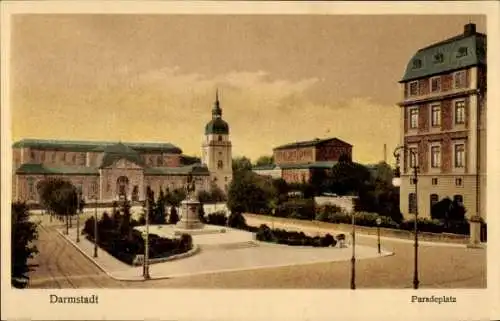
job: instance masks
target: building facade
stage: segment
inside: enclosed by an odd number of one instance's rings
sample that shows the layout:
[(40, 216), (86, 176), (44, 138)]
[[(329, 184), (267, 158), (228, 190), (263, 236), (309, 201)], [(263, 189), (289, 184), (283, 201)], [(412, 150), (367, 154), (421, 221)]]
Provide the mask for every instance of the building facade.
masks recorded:
[[(46, 140), (24, 139), (13, 144), (13, 178), (12, 199), (34, 203), (39, 202), (38, 185), (44, 178), (61, 178), (72, 182), (77, 188), (81, 189), (83, 197), (88, 201), (109, 202), (116, 200), (120, 195), (126, 195), (129, 200), (138, 201), (145, 199), (146, 190), (148, 186), (158, 195), (159, 189), (168, 190), (185, 187), (189, 176), (195, 179), (197, 190), (209, 190), (213, 181), (220, 176), (232, 178), (232, 173), (219, 168), (194, 162), (188, 157), (183, 156), (181, 149), (169, 143), (136, 143), (114, 142)], [(205, 132), (205, 141), (210, 141), (211, 132)], [(224, 149), (224, 153), (232, 153), (230, 144)], [(219, 152), (208, 148), (208, 154)], [(224, 136), (225, 141), (229, 142), (228, 132)], [(204, 144), (203, 150), (207, 151)]]
[(274, 164), (270, 165), (255, 167), (253, 169), (256, 173), (276, 178), (278, 174), (288, 183), (296, 183), (311, 182), (315, 174), (321, 172), (329, 172), (342, 156), (347, 160), (352, 160), (352, 145), (336, 138), (329, 138), (327, 139), (317, 139), (306, 141), (297, 142), (280, 146), (273, 149)]
[[(431, 217), (431, 209), (434, 204), (446, 197), (463, 204), (466, 210), (466, 217), (480, 215), (485, 221), (486, 173), (486, 35), (476, 32), (475, 24), (466, 24), (462, 34), (418, 50), (408, 63), (401, 85), (402, 100), (399, 104), (400, 108), (401, 131), (400, 144), (405, 146), (406, 150), (400, 157), (401, 165), (400, 209), (405, 217), (411, 217), (417, 210), (420, 217)], [(412, 178), (414, 164), (419, 167), (417, 190)]]

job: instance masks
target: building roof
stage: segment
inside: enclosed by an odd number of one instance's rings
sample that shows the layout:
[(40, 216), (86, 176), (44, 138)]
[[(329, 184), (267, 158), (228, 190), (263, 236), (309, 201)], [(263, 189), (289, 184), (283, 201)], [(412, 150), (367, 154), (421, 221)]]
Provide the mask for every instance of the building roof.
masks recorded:
[(486, 65), (486, 35), (481, 33), (476, 32), (475, 24), (467, 24), (464, 28), (464, 33), (448, 39), (433, 44), (417, 51), (410, 60), (407, 65), (404, 76), (400, 82), (404, 82), (412, 80), (426, 77), (478, 65)]
[(206, 135), (213, 134), (221, 134), (228, 135), (229, 133), (229, 125), (225, 121), (220, 118), (215, 118), (210, 121), (205, 127), (205, 133)]
[(46, 166), (42, 164), (36, 163), (24, 163), (16, 170), (16, 174), (30, 174), (53, 175), (59, 174), (74, 175), (99, 175), (98, 168), (93, 167), (73, 166), (64, 166), (52, 167)]
[(292, 148), (305, 147), (310, 147), (320, 145), (329, 142), (333, 141), (337, 141), (338, 143), (350, 146), (352, 146), (352, 145), (346, 142), (334, 137), (334, 138), (321, 139), (317, 138), (313, 140), (303, 141), (291, 143), (283, 145), (273, 148), (273, 150), (288, 149)]
[(102, 159), (101, 163), (99, 167), (102, 168), (107, 167), (111, 165), (120, 159), (125, 159), (134, 163), (142, 167), (145, 165), (143, 160), (138, 152), (127, 146), (122, 143), (118, 143), (111, 145), (107, 146), (104, 150), (104, 155)]
[(320, 161), (316, 162), (313, 162), (297, 164), (284, 164), (278, 165), (283, 169), (330, 169), (334, 167), (338, 162), (336, 161)]
[(205, 129), (205, 135), (214, 134), (220, 134), (229, 135), (229, 125), (222, 118), (222, 111), (219, 100), (218, 95), (218, 89), (216, 92), (216, 99), (212, 111), (212, 120), (206, 124)]
[[(15, 142), (12, 147), (15, 148), (25, 148), (25, 147), (41, 149), (88, 152), (89, 151), (102, 152), (111, 145), (116, 145), (118, 142), (102, 141), (81, 141), (59, 140), (33, 139), (22, 139), (22, 140)], [(182, 150), (173, 144), (167, 143), (137, 143), (123, 142), (122, 144), (137, 151), (146, 151), (165, 152), (177, 154), (181, 154)]]
[(210, 175), (207, 167), (200, 164), (195, 164), (191, 165), (177, 167), (153, 167), (145, 168), (144, 173), (146, 175), (187, 175), (191, 174), (200, 175)]
[(279, 169), (279, 166), (275, 164), (269, 164), (265, 165), (261, 165), (252, 167), (252, 170), (268, 170)]

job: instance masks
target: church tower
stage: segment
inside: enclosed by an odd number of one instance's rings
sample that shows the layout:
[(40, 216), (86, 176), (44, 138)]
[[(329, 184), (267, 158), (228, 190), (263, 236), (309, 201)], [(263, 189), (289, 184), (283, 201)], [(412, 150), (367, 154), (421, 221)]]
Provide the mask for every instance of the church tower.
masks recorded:
[(211, 182), (216, 184), (221, 190), (227, 193), (232, 177), (232, 146), (229, 137), (229, 126), (222, 118), (222, 109), (221, 109), (217, 89), (216, 94), (216, 99), (212, 109), (212, 119), (205, 127), (205, 134), (202, 146), (202, 163), (209, 169)]

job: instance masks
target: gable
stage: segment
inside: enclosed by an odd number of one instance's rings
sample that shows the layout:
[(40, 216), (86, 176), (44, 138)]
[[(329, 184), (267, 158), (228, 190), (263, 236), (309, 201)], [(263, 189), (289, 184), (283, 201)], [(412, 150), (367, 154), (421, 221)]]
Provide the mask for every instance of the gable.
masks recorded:
[(131, 161), (124, 158), (119, 158), (116, 160), (110, 166), (109, 164), (108, 168), (119, 169), (142, 169), (142, 167), (135, 163)]

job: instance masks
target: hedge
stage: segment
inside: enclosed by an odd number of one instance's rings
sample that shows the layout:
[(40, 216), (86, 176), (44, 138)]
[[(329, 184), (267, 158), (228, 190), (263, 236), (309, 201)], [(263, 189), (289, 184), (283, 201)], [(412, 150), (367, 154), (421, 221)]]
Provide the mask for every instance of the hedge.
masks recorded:
[(305, 246), (322, 247), (335, 246), (337, 242), (334, 237), (330, 234), (320, 237), (321, 236), (311, 237), (306, 235), (302, 232), (288, 231), (281, 229), (270, 229), (267, 225), (263, 224), (259, 226), (259, 227), (256, 233), (256, 239), (260, 241), (266, 242), (270, 242), (280, 244), (284, 244), (292, 246)]

